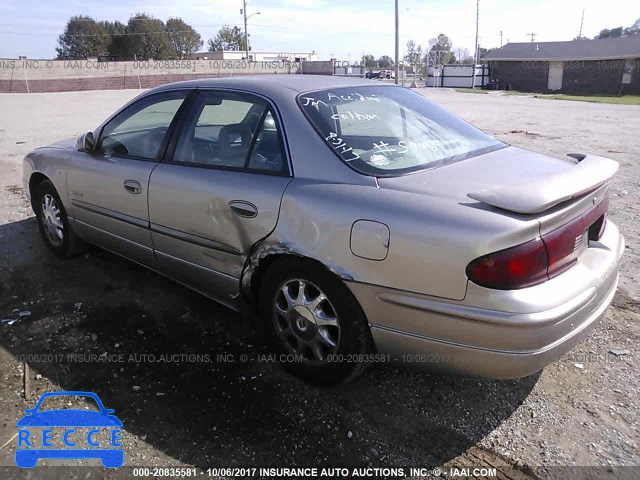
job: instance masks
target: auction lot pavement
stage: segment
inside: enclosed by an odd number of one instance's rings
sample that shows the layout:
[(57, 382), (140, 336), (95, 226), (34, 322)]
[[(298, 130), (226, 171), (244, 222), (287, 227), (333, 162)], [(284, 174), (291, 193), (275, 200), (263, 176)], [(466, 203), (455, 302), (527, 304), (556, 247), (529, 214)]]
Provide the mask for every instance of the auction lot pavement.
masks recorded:
[[(21, 159), (32, 148), (89, 131), (139, 91), (0, 94), (0, 318), (20, 320), (0, 323), (0, 467), (14, 465), (16, 422), (42, 393), (55, 390), (95, 391), (123, 423), (125, 466), (200, 466), (258, 465), (379, 466), (502, 465), (511, 478), (563, 478), (582, 469), (562, 470), (556, 466), (615, 466), (598, 472), (608, 479), (640, 472), (618, 467), (640, 464), (640, 369), (638, 364), (640, 329), (640, 107), (538, 99), (534, 97), (462, 93), (424, 88), (421, 92), (486, 131), (514, 145), (557, 156), (572, 152), (594, 153), (618, 160), (621, 169), (612, 188), (611, 219), (617, 223), (627, 242), (618, 292), (606, 318), (584, 343), (539, 374), (513, 381), (494, 381), (431, 375), (400, 366), (376, 365), (348, 385), (321, 389), (293, 378), (265, 358), (258, 331), (251, 322), (221, 306), (165, 278), (98, 248), (81, 257), (67, 260), (53, 258), (39, 238), (35, 219), (24, 197), (21, 179)], [(9, 478), (25, 472), (0, 468), (0, 478)], [(99, 465), (99, 460), (87, 460), (82, 465)], [(25, 364), (28, 399), (24, 399)], [(234, 361), (221, 361), (229, 353)]]

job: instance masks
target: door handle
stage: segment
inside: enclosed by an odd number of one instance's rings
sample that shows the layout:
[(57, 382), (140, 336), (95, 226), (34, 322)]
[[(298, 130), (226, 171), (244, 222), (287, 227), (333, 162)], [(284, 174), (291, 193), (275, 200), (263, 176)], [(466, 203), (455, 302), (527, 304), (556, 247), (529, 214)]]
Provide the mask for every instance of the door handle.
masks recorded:
[(135, 194), (140, 194), (142, 190), (142, 186), (141, 185), (138, 181), (134, 180), (125, 180), (123, 184), (125, 189), (128, 193)]
[(247, 218), (253, 218), (257, 216), (258, 211), (257, 207), (253, 204), (249, 202), (242, 200), (236, 200), (228, 202), (232, 211), (239, 216)]

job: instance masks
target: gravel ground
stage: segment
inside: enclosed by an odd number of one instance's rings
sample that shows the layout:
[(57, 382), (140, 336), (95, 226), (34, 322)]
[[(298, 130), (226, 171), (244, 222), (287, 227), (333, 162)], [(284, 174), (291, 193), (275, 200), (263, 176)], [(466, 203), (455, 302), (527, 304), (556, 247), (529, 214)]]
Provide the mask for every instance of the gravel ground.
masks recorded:
[[(249, 321), (203, 297), (119, 257), (96, 249), (84, 256), (63, 261), (51, 256), (37, 235), (37, 227), (21, 188), (21, 159), (31, 148), (90, 130), (139, 91), (74, 92), (51, 94), (0, 94), (0, 318), (20, 320), (0, 324), (0, 460), (0, 478), (21, 476), (13, 466), (15, 423), (43, 392), (60, 389), (93, 391), (124, 422), (125, 465), (169, 466), (250, 465), (414, 465), (431, 466), (500, 465), (507, 478), (566, 478), (571, 474), (588, 475), (580, 466), (601, 466), (598, 477), (617, 478), (640, 471), (620, 467), (640, 465), (638, 340), (640, 336), (640, 223), (636, 220), (640, 213), (640, 106), (594, 104), (491, 94), (481, 95), (429, 89), (420, 92), (510, 144), (557, 156), (572, 152), (594, 153), (615, 159), (622, 165), (612, 190), (611, 218), (618, 224), (628, 244), (622, 267), (619, 291), (605, 319), (584, 343), (539, 374), (513, 381), (493, 381), (431, 375), (395, 366), (376, 366), (350, 384), (335, 388), (317, 388), (292, 378), (264, 358), (258, 332)], [(193, 354), (193, 358), (159, 362), (160, 355)], [(218, 354), (234, 354), (235, 362), (220, 362)], [(25, 401), (24, 378), (30, 383)]]

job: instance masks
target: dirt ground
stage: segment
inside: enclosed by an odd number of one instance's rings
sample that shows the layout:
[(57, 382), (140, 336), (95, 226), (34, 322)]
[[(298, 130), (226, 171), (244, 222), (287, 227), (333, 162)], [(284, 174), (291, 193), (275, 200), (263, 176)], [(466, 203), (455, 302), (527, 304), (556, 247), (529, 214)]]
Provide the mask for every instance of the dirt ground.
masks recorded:
[[(58, 260), (45, 249), (21, 185), (21, 158), (34, 147), (89, 131), (139, 91), (119, 91), (0, 95), (0, 319), (16, 320), (0, 323), (0, 479), (22, 476), (14, 466), (16, 422), (44, 391), (79, 390), (96, 392), (123, 422), (123, 442), (126, 466), (322, 465), (327, 466), (432, 466), (499, 465), (502, 478), (561, 478), (593, 472), (601, 478), (638, 477), (640, 461), (640, 369), (638, 365), (640, 329), (640, 107), (549, 100), (493, 93), (482, 95), (427, 89), (420, 92), (499, 138), (514, 145), (557, 156), (572, 152), (594, 153), (616, 159), (621, 165), (612, 190), (611, 219), (618, 224), (627, 241), (618, 294), (605, 319), (585, 342), (540, 373), (515, 381), (494, 381), (431, 375), (397, 366), (375, 366), (347, 386), (319, 388), (297, 380), (266, 359), (255, 326), (237, 314), (165, 278), (107, 252), (96, 249), (79, 258)], [(223, 362), (220, 355), (232, 354), (235, 361)], [(28, 389), (25, 401), (25, 364)], [(100, 465), (96, 459), (83, 464)]]

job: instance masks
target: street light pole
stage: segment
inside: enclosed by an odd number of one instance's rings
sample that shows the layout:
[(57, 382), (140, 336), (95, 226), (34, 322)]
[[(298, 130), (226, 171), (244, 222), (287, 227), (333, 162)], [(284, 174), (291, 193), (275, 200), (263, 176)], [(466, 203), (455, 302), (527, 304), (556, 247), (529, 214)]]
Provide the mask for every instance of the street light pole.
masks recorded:
[(399, 82), (399, 9), (398, 0), (395, 0), (395, 84), (397, 85)]
[(244, 24), (244, 37), (245, 41), (246, 59), (248, 62), (249, 58), (249, 49), (248, 42), (247, 21), (246, 0), (243, 0), (243, 4)]
[(243, 7), (244, 7), (241, 11), (244, 15), (244, 32), (245, 46), (246, 60), (249, 61), (249, 48), (248, 39), (247, 20), (253, 16), (255, 15), (259, 15), (262, 13), (260, 12), (256, 12), (250, 15), (247, 15), (246, 4), (246, 0), (243, 0)]

